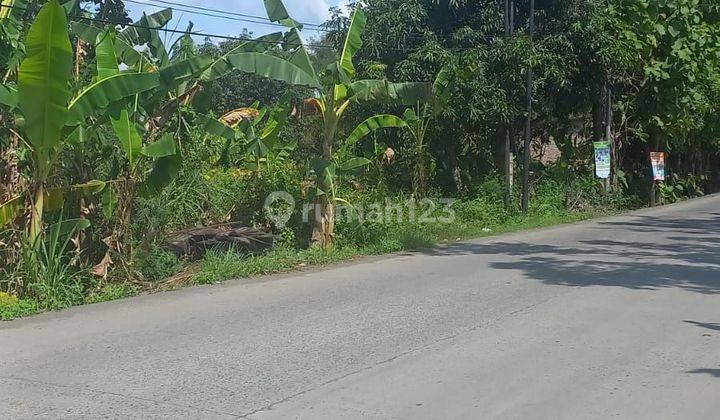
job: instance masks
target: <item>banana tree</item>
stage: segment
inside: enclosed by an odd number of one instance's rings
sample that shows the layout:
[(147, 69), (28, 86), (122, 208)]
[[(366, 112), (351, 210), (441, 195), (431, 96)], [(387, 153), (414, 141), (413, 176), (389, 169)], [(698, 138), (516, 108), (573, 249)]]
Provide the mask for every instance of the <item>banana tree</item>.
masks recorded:
[(291, 113), (291, 103), (287, 94), (278, 104), (270, 108), (261, 108), (258, 101), (251, 106), (235, 109), (216, 119), (201, 116), (202, 127), (207, 133), (226, 140), (218, 165), (227, 166), (231, 164), (229, 156), (231, 147), (238, 146), (243, 149), (243, 159), (239, 163), (246, 169), (260, 173), (264, 166), (266, 170), (270, 170), (273, 165), (281, 162), (288, 157), (297, 145), (297, 141), (281, 141), (280, 134)]
[[(427, 133), (433, 119), (437, 117), (447, 102), (449, 91), (454, 84), (457, 73), (456, 60), (450, 60), (439, 72), (432, 86), (425, 84), (408, 83), (395, 85), (393, 97), (398, 99), (401, 103), (413, 105), (405, 109), (401, 119), (393, 115), (381, 115), (370, 117), (354, 130), (345, 142), (346, 148), (353, 145), (372, 132), (381, 128), (394, 127), (403, 127), (413, 140), (413, 170), (412, 175), (413, 195), (417, 198), (423, 197), (427, 191), (429, 165), (432, 158), (427, 141)], [(459, 73), (469, 73), (469, 69), (465, 69)]]
[[(6, 94), (0, 95), (0, 101), (12, 112), (17, 114), (15, 120), (21, 122), (17, 128), (32, 152), (32, 180), (30, 195), (31, 205), (30, 224), (28, 234), (30, 242), (36, 244), (43, 230), (43, 212), (54, 207), (62, 198), (62, 190), (57, 188), (48, 189), (48, 180), (59, 153), (69, 136), (89, 118), (101, 116), (114, 104), (139, 93), (150, 90), (160, 84), (159, 75), (154, 73), (120, 73), (97, 80), (75, 94), (68, 87), (72, 76), (73, 56), (69, 35), (65, 9), (55, 0), (50, 0), (41, 8), (29, 30), (26, 40), (26, 55), (19, 67), (17, 89), (7, 85), (3, 89)], [(24, 195), (15, 198), (0, 206), (0, 226), (12, 222), (23, 209)], [(89, 188), (97, 190), (104, 188), (104, 183), (94, 181)], [(76, 186), (75, 189), (82, 189), (88, 186)]]
[[(281, 0), (266, 0), (265, 5), (270, 20), (281, 23), (290, 28), (285, 37), (284, 45), (289, 54), (289, 59), (280, 62), (266, 61), (265, 75), (270, 78), (277, 75), (279, 79), (291, 84), (311, 86), (317, 94), (309, 101), (321, 116), (323, 124), (323, 132), (320, 144), (321, 154), (310, 161), (316, 179), (314, 191), (315, 214), (311, 241), (315, 246), (329, 247), (333, 243), (336, 201), (344, 201), (337, 196), (337, 176), (344, 174), (350, 174), (369, 164), (370, 160), (363, 157), (350, 156), (346, 153), (337, 153), (342, 144), (337, 141), (337, 133), (344, 116), (352, 105), (362, 101), (379, 100), (400, 100), (424, 97), (429, 90), (428, 84), (419, 83), (391, 83), (385, 80), (355, 80), (357, 73), (353, 63), (354, 57), (362, 46), (362, 34), (366, 25), (366, 16), (359, 6), (354, 10), (339, 59), (321, 71), (316, 70), (303, 44), (299, 25), (289, 16)], [(379, 115), (365, 121), (357, 130), (369, 132), (378, 128), (401, 127), (406, 125), (400, 118), (390, 115)]]

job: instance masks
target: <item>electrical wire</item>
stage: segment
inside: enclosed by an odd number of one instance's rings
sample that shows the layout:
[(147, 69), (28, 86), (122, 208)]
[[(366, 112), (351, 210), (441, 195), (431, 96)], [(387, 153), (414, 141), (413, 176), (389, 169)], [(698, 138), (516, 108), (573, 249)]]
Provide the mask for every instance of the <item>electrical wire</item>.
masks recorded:
[[(269, 18), (261, 16), (247, 14), (204, 7), (173, 1), (163, 0), (151, 0), (156, 3), (173, 6), (178, 6), (190, 9), (199, 10), (199, 11), (215, 13), (253, 19), (271, 22)], [(325, 25), (305, 22), (297, 22), (305, 26), (309, 26), (322, 28)], [(144, 4), (140, 1), (134, 0), (125, 0), (125, 2), (137, 3), (138, 4)]]
[[(253, 23), (279, 27), (286, 27), (283, 25), (272, 22), (269, 18), (255, 15), (252, 15), (199, 6), (192, 5), (176, 1), (162, 0), (123, 0), (126, 2), (142, 5), (157, 7), (165, 7), (160, 5), (179, 6), (184, 9), (169, 7), (166, 8), (192, 14)], [(304, 29), (311, 31), (330, 33), (335, 32), (329, 29), (323, 24), (303, 22), (297, 22), (303, 25)], [(438, 39), (451, 39), (455, 36), (451, 34), (435, 34), (434, 37)], [(404, 38), (415, 39), (424, 39), (424, 36), (419, 34), (409, 34)], [(230, 16), (236, 16), (242, 18), (247, 18), (255, 20), (251, 20), (235, 18)], [(495, 37), (486, 37), (490, 39)]]
[[(235, 13), (227, 12), (219, 12), (222, 13), (228, 13), (226, 14), (220, 14), (210, 11), (209, 12), (191, 9), (202, 9), (195, 7), (190, 9), (186, 9), (174, 6), (165, 8), (190, 14), (210, 17), (242, 22), (269, 26), (285, 28), (285, 25), (280, 24), (269, 21), (253, 20), (258, 18), (241, 17), (231, 16)], [(171, 3), (158, 0), (145, 1), (131, 0), (124, 0), (126, 3), (130, 3), (147, 6), (158, 7), (166, 7), (162, 4)], [(319, 32), (333, 32), (330, 30), (318, 27), (304, 26), (305, 30)]]
[[(250, 39), (234, 36), (216, 34), (205, 32), (173, 29), (162, 27), (155, 27), (133, 23), (125, 23), (120, 26), (159, 31), (164, 33), (186, 35), (208, 38), (237, 41), (270, 45), (277, 45), (280, 43), (257, 39)], [(115, 21), (93, 17), (73, 15), (68, 15), (68, 19), (81, 20), (105, 24), (118, 25)], [(286, 47), (293, 48), (303, 46), (309, 47), (313, 49), (327, 49), (335, 51), (335, 47), (329, 45), (313, 43), (305, 44), (285, 44)], [(418, 48), (400, 48), (384, 47), (383, 51), (404, 52), (406, 53), (418, 51)], [(26, 11), (29, 8), (22, 8), (17, 6), (0, 4), (0, 8), (7, 8)], [(448, 49), (458, 52), (469, 51), (475, 48), (458, 47)], [(488, 36), (483, 38), (487, 40), (496, 40), (504, 36)]]

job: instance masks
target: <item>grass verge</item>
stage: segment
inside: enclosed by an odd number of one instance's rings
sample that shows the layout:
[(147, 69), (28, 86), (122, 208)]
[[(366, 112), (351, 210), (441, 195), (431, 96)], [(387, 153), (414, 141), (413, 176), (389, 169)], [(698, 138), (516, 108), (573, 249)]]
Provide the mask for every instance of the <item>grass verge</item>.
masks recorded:
[(483, 226), (465, 223), (438, 224), (403, 226), (399, 226), (388, 230), (382, 239), (361, 247), (340, 245), (327, 250), (316, 248), (299, 250), (288, 248), (275, 249), (263, 254), (244, 256), (233, 251), (221, 252), (209, 252), (201, 262), (199, 272), (193, 276), (192, 282), (196, 284), (210, 284), (230, 280), (291, 271), (310, 266), (320, 266), (349, 260), (363, 256), (385, 254), (407, 250), (413, 250), (434, 247), (442, 243), (448, 243), (464, 240), (576, 222), (602, 216), (609, 216), (607, 212), (603, 213), (587, 211), (575, 213), (568, 212), (529, 217), (516, 217), (491, 229)]
[[(213, 284), (228, 280), (293, 271), (312, 266), (321, 266), (351, 260), (363, 256), (387, 254), (407, 250), (430, 248), (446, 243), (568, 223), (616, 214), (617, 211), (587, 211), (583, 212), (562, 212), (524, 217), (520, 216), (512, 217), (490, 228), (480, 223), (462, 222), (444, 224), (400, 225), (388, 226), (381, 229), (382, 235), (376, 237), (361, 246), (341, 243), (327, 251), (319, 248), (301, 249), (281, 247), (262, 254), (252, 255), (242, 255), (232, 251), (223, 252), (211, 251), (200, 262), (196, 272), (190, 279), (190, 284)], [(22, 299), (0, 291), (0, 320), (10, 320), (36, 314), (43, 311), (34, 300)], [(107, 284), (89, 294), (84, 300), (83, 304), (90, 304), (116, 300), (137, 295), (142, 292), (137, 286), (127, 283), (122, 284)]]

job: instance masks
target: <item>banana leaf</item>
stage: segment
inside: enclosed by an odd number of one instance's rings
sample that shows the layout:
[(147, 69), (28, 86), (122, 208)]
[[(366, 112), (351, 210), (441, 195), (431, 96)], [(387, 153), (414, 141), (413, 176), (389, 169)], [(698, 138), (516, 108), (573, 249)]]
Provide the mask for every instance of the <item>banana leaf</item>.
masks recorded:
[(362, 32), (363, 34), (367, 22), (367, 18), (365, 14), (358, 5), (353, 14), (344, 45), (340, 60), (341, 68), (350, 78), (355, 77), (356, 71), (353, 62), (354, 56), (362, 46)]
[(46, 189), (44, 196), (44, 212), (50, 212), (62, 209), (68, 196), (75, 196), (87, 194), (93, 194), (101, 192), (104, 190), (107, 184), (105, 181), (93, 180), (83, 184), (78, 184), (67, 187), (57, 187)]
[(160, 69), (160, 76), (161, 88), (166, 91), (172, 89), (196, 76), (201, 74), (209, 68), (215, 62), (210, 56), (202, 55), (182, 60)]
[(220, 137), (224, 138), (231, 141), (235, 139), (236, 137), (235, 131), (232, 128), (220, 121), (209, 117), (199, 115), (198, 118), (203, 125), (202, 126), (205, 132)]
[(182, 158), (179, 153), (174, 155), (162, 157), (156, 160), (146, 182), (145, 183), (142, 188), (144, 194), (148, 195), (160, 193), (167, 185), (169, 185), (179, 172), (182, 165)]
[[(133, 167), (142, 146), (142, 139), (134, 123), (130, 118), (130, 112), (124, 104), (119, 104), (116, 111), (110, 113), (111, 124), (131, 167)], [(117, 37), (115, 33), (112, 29), (98, 35), (96, 46), (96, 55), (98, 78), (102, 79), (114, 76), (120, 73), (116, 52), (115, 45)]]
[(81, 231), (85, 230), (91, 226), (90, 220), (86, 219), (81, 219), (77, 218), (75, 219), (69, 219), (63, 220), (48, 227), (48, 236), (53, 237), (67, 237)]
[(126, 39), (130, 45), (142, 45), (147, 44), (151, 53), (158, 63), (161, 68), (169, 64), (170, 60), (168, 54), (156, 28), (163, 28), (172, 18), (172, 9), (167, 8), (149, 15), (144, 14), (135, 24), (135, 26), (128, 26), (120, 33), (121, 37)]
[(406, 127), (407, 123), (397, 116), (386, 114), (382, 114), (371, 117), (367, 119), (355, 128), (346, 141), (344, 147), (350, 147), (372, 132), (379, 129), (386, 128), (397, 128)]
[[(151, 59), (133, 47), (126, 39), (116, 36), (114, 43), (115, 53), (119, 61), (132, 68), (136, 68), (141, 61), (143, 65), (141, 70), (145, 72), (155, 71), (157, 69), (152, 63)], [(99, 35), (103, 33), (103, 29), (80, 22), (71, 22), (72, 33), (77, 36), (90, 45), (95, 45)]]
[(246, 52), (262, 52), (266, 50), (271, 46), (279, 42), (283, 38), (283, 33), (277, 32), (260, 37), (255, 40), (250, 40), (242, 43), (217, 58), (202, 74), (200, 78), (203, 82), (213, 81), (231, 72), (235, 69), (231, 62), (228, 59), (229, 55)]
[(80, 93), (76, 98), (72, 100), (68, 108), (70, 112), (70, 117), (68, 121), (68, 125), (75, 125), (80, 123), (89, 117), (94, 116), (107, 109), (110, 104), (137, 94), (156, 88), (160, 82), (158, 73), (121, 73), (100, 80), (92, 84)]
[(0, 227), (6, 226), (10, 224), (15, 220), (22, 215), (24, 209), (25, 195), (21, 195), (10, 200), (4, 203), (0, 204)]
[(56, 0), (50, 0), (40, 10), (27, 35), (26, 44), (27, 55), (20, 65), (18, 76), (18, 105), (26, 121), (25, 129), (26, 137), (40, 155), (59, 145), (62, 130), (66, 123), (68, 115), (67, 103), (70, 97), (68, 85), (72, 70), (72, 50), (67, 30), (67, 22), (64, 10)]
[(153, 158), (160, 158), (177, 154), (176, 153), (176, 145), (175, 140), (171, 133), (166, 133), (157, 141), (145, 145), (142, 150), (143, 155)]
[(305, 47), (301, 36), (297, 29), (293, 28), (288, 33), (285, 40), (285, 47), (293, 50), (289, 60), (293, 64), (299, 67), (308, 74), (314, 78), (318, 78), (316, 72), (309, 55)]
[(264, 0), (265, 7), (269, 20), (273, 22), (277, 22), (283, 25), (291, 28), (295, 28), (302, 29), (302, 24), (295, 20), (290, 17), (282, 1), (280, 0)]
[(321, 87), (319, 81), (314, 77), (306, 72), (300, 67), (283, 59), (260, 53), (239, 53), (228, 56), (228, 59), (237, 70), (284, 82), (293, 85), (302, 85), (317, 88)]
[(11, 110), (17, 107), (18, 103), (18, 95), (17, 88), (11, 84), (5, 85), (0, 84), (0, 104), (7, 106)]
[(338, 166), (338, 170), (344, 172), (350, 172), (354, 171), (359, 168), (369, 165), (372, 162), (368, 159), (363, 157), (354, 157), (349, 159), (342, 163)]

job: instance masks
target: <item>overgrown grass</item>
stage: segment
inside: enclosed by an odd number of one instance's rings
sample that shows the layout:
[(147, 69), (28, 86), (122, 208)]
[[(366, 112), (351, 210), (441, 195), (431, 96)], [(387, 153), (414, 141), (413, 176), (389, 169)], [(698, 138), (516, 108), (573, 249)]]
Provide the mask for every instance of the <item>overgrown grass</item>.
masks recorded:
[(233, 278), (244, 278), (259, 275), (289, 271), (307, 265), (320, 265), (347, 260), (362, 255), (359, 251), (350, 247), (327, 249), (314, 248), (303, 250), (298, 250), (287, 248), (276, 249), (264, 254), (245, 256), (241, 255), (234, 251), (220, 252), (209, 251), (201, 262), (201, 270), (193, 277), (193, 281), (198, 284), (210, 284)]
[(362, 256), (386, 254), (399, 251), (423, 249), (457, 241), (581, 221), (608, 214), (593, 211), (577, 212), (562, 211), (531, 216), (519, 216), (508, 219), (505, 223), (497, 224), (491, 229), (484, 223), (473, 223), (461, 222), (441, 224), (415, 225), (400, 225), (390, 228), (380, 225), (375, 227), (383, 230), (383, 235), (360, 247), (352, 245), (339, 245), (327, 250), (316, 248), (298, 250), (290, 248), (275, 249), (264, 254), (245, 256), (231, 250), (226, 252), (209, 252), (201, 262), (200, 271), (192, 278), (195, 284), (210, 284), (229, 280), (290, 271), (308, 266), (322, 265), (349, 260)]

